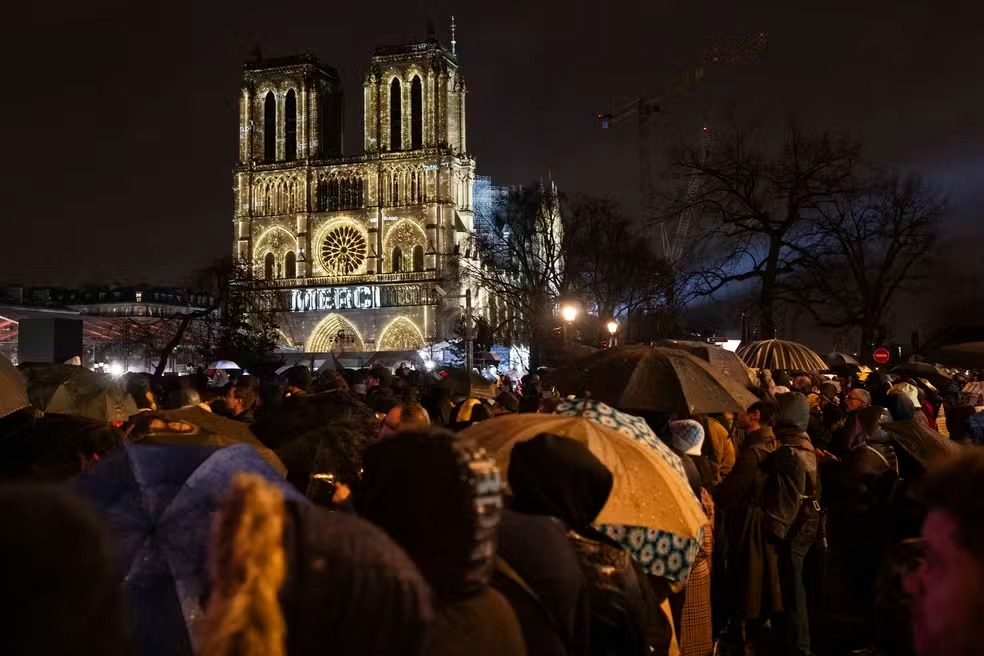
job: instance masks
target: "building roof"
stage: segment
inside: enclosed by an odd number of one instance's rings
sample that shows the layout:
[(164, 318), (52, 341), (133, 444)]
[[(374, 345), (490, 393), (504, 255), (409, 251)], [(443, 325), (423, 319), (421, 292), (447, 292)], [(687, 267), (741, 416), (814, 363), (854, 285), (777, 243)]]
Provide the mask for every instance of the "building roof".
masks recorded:
[(291, 71), (301, 68), (310, 68), (318, 71), (330, 78), (338, 79), (339, 75), (334, 67), (320, 63), (318, 59), (313, 53), (306, 53), (270, 58), (264, 58), (260, 55), (252, 61), (244, 63), (244, 69), (247, 73), (254, 72), (267, 72), (275, 70)]

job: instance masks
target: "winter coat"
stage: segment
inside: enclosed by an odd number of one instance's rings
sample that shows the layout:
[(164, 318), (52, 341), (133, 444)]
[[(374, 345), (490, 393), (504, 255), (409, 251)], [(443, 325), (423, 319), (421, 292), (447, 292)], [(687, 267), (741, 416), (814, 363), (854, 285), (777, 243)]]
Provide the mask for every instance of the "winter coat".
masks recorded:
[(738, 619), (766, 618), (782, 609), (782, 596), (779, 584), (778, 559), (775, 544), (767, 540), (764, 531), (761, 501), (767, 479), (762, 465), (778, 445), (771, 427), (763, 427), (747, 434), (732, 471), (713, 491), (713, 498), (720, 518), (718, 534), (722, 536), (724, 589), (727, 590), (726, 601), (732, 616)]
[(486, 588), (477, 594), (439, 609), (432, 625), (430, 656), (526, 656), (527, 650), (514, 611), (507, 600), (496, 589)]
[[(502, 565), (493, 577), (493, 586), (510, 602), (519, 620), (529, 653), (546, 656), (569, 654), (586, 655), (588, 647), (589, 609), (586, 583), (577, 554), (570, 543), (563, 522), (553, 517), (507, 511), (503, 513), (499, 536), (498, 550)], [(522, 580), (515, 580), (513, 573)]]
[(711, 604), (711, 568), (714, 538), (714, 507), (712, 497), (706, 490), (702, 490), (701, 503), (708, 520), (704, 528), (704, 537), (688, 581), (679, 634), (681, 656), (707, 656), (713, 652), (713, 634)]
[(791, 538), (804, 503), (819, 504), (820, 494), (820, 481), (816, 453), (807, 431), (811, 414), (805, 398), (795, 393), (778, 396), (779, 414), (775, 433), (780, 446), (766, 466), (770, 480), (766, 488), (767, 502), (766, 525), (771, 534), (783, 540)]
[(514, 508), (521, 512), (550, 515), (564, 523), (586, 582), (590, 606), (589, 653), (593, 656), (648, 656), (657, 639), (660, 622), (660, 610), (646, 577), (627, 551), (591, 526), (606, 503), (613, 486), (613, 475), (583, 444), (566, 438), (543, 434), (514, 446), (510, 456), (509, 479)]
[(709, 439), (714, 451), (716, 468), (714, 475), (714, 484), (718, 483), (732, 471), (736, 460), (736, 453), (734, 445), (728, 430), (721, 422), (708, 416), (703, 424), (705, 429), (705, 437)]

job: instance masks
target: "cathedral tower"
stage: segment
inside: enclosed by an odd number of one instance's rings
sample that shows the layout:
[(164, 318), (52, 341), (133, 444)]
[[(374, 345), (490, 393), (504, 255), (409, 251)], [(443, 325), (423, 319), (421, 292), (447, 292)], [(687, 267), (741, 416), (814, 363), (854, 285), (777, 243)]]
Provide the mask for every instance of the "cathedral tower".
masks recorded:
[(455, 55), (434, 40), (374, 50), (364, 82), (364, 155), (342, 156), (342, 95), (337, 72), (307, 55), (255, 62), (245, 65), (240, 100), (239, 164), (236, 170), (235, 255), (249, 264), (268, 288), (281, 289), (293, 310), (289, 341), (307, 353), (321, 353), (345, 346), (350, 351), (408, 350), (448, 336), (446, 305), (458, 307), (458, 273), (451, 263), (472, 229), (472, 202), (475, 161), (467, 152), (465, 125), (465, 87)]

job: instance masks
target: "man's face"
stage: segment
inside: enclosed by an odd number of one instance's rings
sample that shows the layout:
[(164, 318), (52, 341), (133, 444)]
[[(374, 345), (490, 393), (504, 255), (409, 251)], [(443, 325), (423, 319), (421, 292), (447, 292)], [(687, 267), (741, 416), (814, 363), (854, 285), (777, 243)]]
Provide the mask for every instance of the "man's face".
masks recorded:
[(846, 398), (846, 405), (847, 409), (851, 411), (858, 410), (864, 407), (864, 402), (861, 398), (852, 391)]
[(808, 390), (812, 389), (812, 379), (808, 376), (797, 376), (793, 382), (794, 389), (803, 392), (804, 390)]
[(759, 425), (760, 417), (758, 410), (747, 413), (743, 412), (738, 415), (737, 425), (743, 430), (748, 430)]
[(912, 598), (912, 626), (914, 646), (918, 656), (968, 656), (981, 653), (984, 646), (984, 564), (956, 540), (957, 522), (945, 511), (930, 511), (924, 524), (922, 533), (926, 546), (925, 560), (905, 578), (905, 590)]

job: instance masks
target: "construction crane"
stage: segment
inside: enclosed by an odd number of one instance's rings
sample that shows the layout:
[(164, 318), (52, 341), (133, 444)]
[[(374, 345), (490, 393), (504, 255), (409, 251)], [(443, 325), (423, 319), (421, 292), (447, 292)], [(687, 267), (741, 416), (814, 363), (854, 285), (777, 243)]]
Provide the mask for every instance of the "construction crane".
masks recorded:
[[(750, 35), (740, 35), (718, 40), (713, 43), (703, 61), (682, 71), (670, 79), (661, 94), (655, 97), (638, 98), (611, 112), (597, 114), (600, 126), (605, 129), (623, 125), (636, 125), (639, 131), (639, 177), (642, 219), (648, 225), (655, 223), (656, 180), (654, 172), (652, 147), (654, 123), (657, 116), (662, 113), (664, 100), (689, 92), (700, 85), (708, 72), (722, 66), (756, 61), (764, 55), (768, 44), (767, 33), (758, 33)], [(659, 241), (663, 256), (673, 263), (679, 262), (695, 211), (687, 210), (673, 224), (659, 223)], [(705, 126), (701, 134), (699, 155), (701, 163), (706, 160), (711, 148), (711, 130)], [(701, 182), (698, 176), (693, 176), (688, 184), (687, 197), (691, 200), (699, 190)]]

